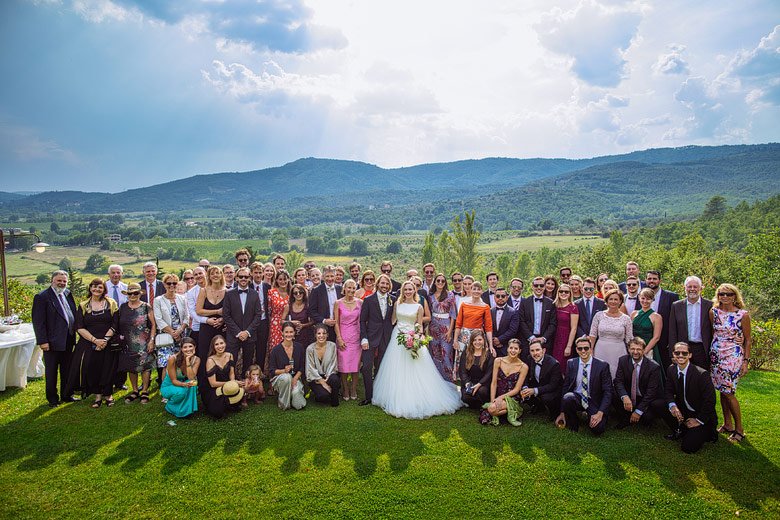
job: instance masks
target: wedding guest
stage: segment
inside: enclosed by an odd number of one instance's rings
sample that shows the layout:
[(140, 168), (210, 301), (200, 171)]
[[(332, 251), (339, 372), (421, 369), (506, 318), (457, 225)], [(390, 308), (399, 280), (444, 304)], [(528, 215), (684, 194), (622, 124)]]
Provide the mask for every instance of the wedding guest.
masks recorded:
[(484, 333), (480, 330), (476, 330), (470, 336), (468, 345), (461, 356), (459, 378), (461, 385), (461, 400), (473, 409), (481, 409), (484, 404), (490, 401), (490, 387), (492, 379), (494, 358), (487, 349)]
[[(268, 344), (268, 348), (271, 349), (282, 341), (282, 323), (287, 320), (289, 312), (291, 283), (287, 271), (283, 269), (276, 271), (274, 282), (268, 294), (269, 327)], [(267, 372), (268, 366), (263, 368)], [(268, 360), (266, 360), (266, 365), (268, 364)]]
[(522, 409), (515, 396), (519, 395), (523, 383), (528, 372), (528, 367), (519, 357), (521, 349), (519, 340), (515, 339), (509, 342), (507, 349), (507, 356), (495, 358), (490, 391), (490, 401), (484, 406), (480, 416), (480, 423), (485, 424), (499, 425), (500, 417), (506, 415), (508, 423), (514, 426), (521, 426)]
[(671, 306), (675, 301), (680, 300), (678, 294), (661, 288), (661, 276), (659, 271), (655, 270), (650, 270), (646, 272), (646, 286), (654, 291), (655, 297), (651, 307), (662, 317), (662, 332), (657, 344), (662, 361), (661, 365), (662, 367), (670, 365), (672, 361), (669, 354), (670, 352), (668, 340), (670, 321)]
[(277, 272), (276, 267), (271, 263), (262, 264), (262, 282), (266, 284), (270, 287), (273, 287)]
[(230, 264), (226, 264), (222, 268), (222, 272), (226, 291), (235, 288), (235, 271), (234, 267)]
[(209, 260), (205, 258), (198, 261), (198, 266), (203, 268), (204, 270), (208, 270), (208, 269), (210, 266), (210, 262)]
[(208, 415), (215, 419), (221, 419), (229, 411), (238, 411), (244, 395), (243, 382), (236, 381), (235, 370), (235, 362), (232, 355), (227, 350), (227, 344), (223, 336), (217, 335), (211, 339), (209, 347), (209, 355), (206, 362), (205, 373), (207, 380), (200, 384), (205, 411)]
[(192, 269), (186, 269), (182, 275), (182, 279), (185, 283), (188, 291), (193, 288), (196, 284), (194, 273)]
[(631, 317), (636, 309), (637, 310), (642, 306), (639, 302), (640, 288), (640, 284), (638, 278), (631, 276), (622, 284), (626, 291), (620, 290), (625, 293), (625, 302), (620, 310)]
[[(140, 398), (142, 404), (147, 404), (149, 400), (149, 391), (151, 370), (156, 366), (156, 357), (154, 353), (156, 329), (153, 306), (140, 300), (141, 288), (138, 283), (130, 283), (124, 291), (127, 301), (119, 307), (115, 327), (123, 348), (119, 355), (118, 370), (129, 372), (132, 391), (125, 398), (126, 404)], [(139, 394), (138, 379), (140, 374), (142, 383)]]
[(344, 268), (341, 266), (335, 266), (335, 283), (339, 285), (343, 285), (346, 273)]
[(431, 320), (429, 327), (431, 338), (428, 348), (435, 365), (440, 374), (448, 382), (454, 382), (453, 368), (455, 363), (455, 355), (452, 342), (455, 320), (457, 316), (455, 297), (453, 293), (448, 290), (447, 280), (444, 274), (438, 273), (433, 280), (433, 287), (428, 299), (431, 310)]
[[(608, 279), (602, 284), (601, 289), (601, 293), (604, 295), (613, 290), (619, 290), (617, 282), (611, 279)], [(620, 294), (623, 294), (622, 290)], [(625, 296), (624, 299), (625, 302)]]
[(122, 279), (124, 271), (122, 266), (117, 264), (111, 264), (108, 269), (108, 275), (109, 279), (106, 282), (106, 296), (114, 300), (118, 306), (120, 306), (127, 301), (127, 297), (123, 291), (127, 290), (127, 285)]
[(640, 424), (650, 426), (659, 410), (663, 411), (665, 404), (663, 397), (663, 385), (661, 377), (661, 367), (654, 361), (645, 357), (645, 341), (640, 337), (634, 337), (629, 343), (628, 348), (629, 354), (621, 357), (613, 380), (614, 388), (613, 407), (618, 420), (617, 428), (621, 429), (631, 425)]
[[(632, 327), (633, 335), (642, 338), (645, 344), (645, 356), (655, 361), (660, 366), (663, 362), (658, 349), (658, 343), (662, 329), (662, 317), (652, 309), (651, 305), (655, 295), (651, 288), (643, 288), (639, 294), (639, 300), (640, 308), (631, 313)], [(627, 283), (631, 283), (630, 279)]]
[(451, 292), (454, 296), (456, 308), (456, 314), (459, 307), (460, 301), (464, 298), (463, 285), (463, 274), (458, 271), (452, 273), (450, 279), (453, 285)]
[(303, 285), (296, 283), (291, 289), (290, 310), (288, 316), (289, 320), (293, 323), (296, 329), (296, 334), (295, 341), (306, 347), (314, 342), (314, 323), (310, 316), (307, 291)]
[(550, 420), (554, 421), (560, 412), (561, 406), (561, 387), (563, 379), (562, 374), (566, 370), (561, 370), (556, 359), (547, 354), (543, 343), (540, 338), (535, 338), (529, 346), (529, 369), (528, 376), (521, 390), (520, 397), (530, 408), (533, 414), (546, 408)]
[(701, 296), (702, 284), (701, 279), (695, 276), (688, 276), (684, 283), (686, 298), (673, 303), (670, 311), (668, 341), (672, 345), (680, 341), (688, 342), (692, 355), (691, 362), (707, 370), (710, 370), (710, 350), (712, 342), (712, 336), (713, 326), (710, 317), (710, 311), (713, 306), (713, 302)]
[(492, 344), (497, 356), (506, 356), (506, 349), (509, 340), (516, 337), (519, 330), (519, 312), (515, 310), (507, 304), (508, 294), (505, 288), (501, 287), (497, 287), (493, 294), (495, 305), (491, 310), (491, 316), (493, 324), (493, 335)]
[(459, 368), (458, 366), (461, 354), (465, 349), (469, 342), (470, 335), (476, 330), (480, 330), (484, 332), (486, 336), (488, 349), (493, 355), (492, 338), (493, 329), (492, 318), (490, 312), (490, 306), (484, 303), (481, 297), (483, 288), (480, 282), (474, 281), (471, 285), (471, 299), (462, 301), (460, 309), (457, 315), (454, 333), (454, 346), (456, 343), (459, 351), (455, 354), (456, 360), (455, 367), (453, 367), (453, 377), (459, 376)]
[[(310, 291), (317, 287), (321, 284), (322, 278), (322, 273), (320, 269), (313, 267), (309, 272), (309, 282), (310, 280), (309, 289)], [(334, 278), (335, 280), (335, 275)]]
[(598, 313), (594, 316), (589, 338), (593, 347), (593, 356), (607, 363), (610, 368), (610, 374), (616, 373), (619, 359), (627, 353), (627, 344), (633, 337), (633, 328), (631, 319), (620, 311), (620, 306), (623, 302), (623, 294), (616, 287), (606, 293), (605, 301), (607, 309)]
[(241, 248), (234, 253), (234, 257), (236, 261), (237, 270), (243, 267), (250, 268), (250, 256), (249, 251), (245, 248)]
[(358, 287), (362, 287), (362, 282), (361, 278), (362, 266), (356, 262), (352, 262), (349, 266), (350, 277), (354, 280)]
[[(76, 316), (76, 329), (79, 335), (79, 340), (69, 376), (69, 389), (75, 390), (80, 388), (87, 394), (94, 394), (93, 408), (100, 408), (105, 397), (105, 404), (110, 407), (114, 405), (113, 392), (113, 385), (117, 364), (117, 350), (110, 345), (115, 343), (110, 340), (114, 334), (114, 316), (118, 309), (116, 302), (106, 296), (105, 282), (100, 278), (93, 278), (88, 287), (90, 297), (78, 305)], [(66, 390), (66, 395), (73, 393)]]
[(510, 298), (508, 299), (508, 303), (515, 311), (520, 312), (520, 305), (522, 301), (522, 294), (524, 285), (522, 280), (518, 278), (513, 278), (510, 282)]
[(604, 299), (604, 293), (602, 287), (603, 283), (609, 279), (609, 275), (606, 273), (600, 273), (596, 279), (596, 297), (601, 298), (599, 299)]
[(498, 274), (494, 272), (491, 272), (486, 275), (486, 281), (488, 288), (481, 295), (484, 302), (492, 307), (495, 307), (495, 291), (497, 290), (499, 278)]
[[(329, 327), (329, 340), (336, 343), (335, 324), (333, 317), (334, 304), (341, 296), (342, 286), (335, 284), (335, 268), (327, 265), (324, 269), (324, 283), (315, 286), (311, 291), (309, 295), (309, 309), (312, 319), (316, 323), (323, 323)], [(313, 275), (316, 271), (312, 269)]]
[(308, 288), (307, 284), (308, 278), (308, 274), (305, 268), (301, 267), (296, 269), (293, 274), (293, 283), (303, 286), (308, 292)]
[[(61, 397), (64, 402), (74, 401), (73, 396), (66, 391), (75, 342), (76, 306), (72, 295), (67, 287), (69, 277), (66, 271), (58, 270), (52, 273), (50, 287), (35, 295), (33, 299), (32, 314), (32, 322), (37, 344), (42, 349), (45, 368), (45, 394), (50, 407), (59, 406)], [(60, 382), (60, 393), (57, 392), (57, 378), (59, 372)]]
[(188, 417), (198, 410), (197, 397), (197, 374), (200, 362), (199, 358), (195, 355), (196, 349), (194, 339), (185, 336), (182, 340), (181, 350), (168, 358), (165, 375), (160, 390), (162, 397), (166, 399), (165, 410), (178, 418)]
[(242, 408), (247, 408), (249, 399), (253, 400), (254, 404), (259, 404), (265, 400), (265, 393), (263, 385), (262, 371), (259, 365), (254, 364), (249, 366), (245, 373), (244, 388), (244, 398), (241, 404)]
[(470, 301), (471, 297), (471, 292), (472, 286), (475, 280), (473, 276), (469, 275), (464, 275), (462, 279), (462, 297), (457, 302), (457, 309), (459, 313), (461, 305), (464, 301)]
[(185, 282), (181, 279), (177, 284), (176, 288), (175, 290), (176, 294), (182, 295), (186, 297), (187, 291), (188, 290), (186, 282)]
[(163, 282), (167, 292), (154, 299), (153, 308), (157, 331), (157, 335), (155, 339), (157, 364), (157, 375), (161, 385), (163, 369), (167, 366), (168, 358), (179, 351), (179, 346), (183, 337), (189, 321), (189, 313), (186, 299), (182, 296), (175, 293), (175, 288), (178, 283), (178, 277), (172, 273), (164, 275)]
[(579, 299), (583, 297), (583, 293), (582, 289), (583, 285), (583, 279), (578, 275), (572, 275), (569, 280), (569, 285), (571, 289), (571, 297), (572, 303)]
[(535, 277), (532, 282), (533, 297), (524, 298), (520, 306), (520, 338), (522, 349), (521, 358), (528, 359), (528, 349), (531, 341), (537, 337), (541, 338), (546, 345), (553, 345), (557, 323), (557, 314), (553, 300), (544, 296), (545, 284), (543, 277)]
[(584, 412), (587, 416), (587, 426), (594, 435), (601, 435), (605, 430), (612, 398), (613, 388), (609, 365), (605, 362), (592, 356), (592, 350), (590, 340), (586, 337), (579, 337), (576, 342), (576, 350), (579, 357), (568, 360), (566, 374), (562, 388), (561, 411), (555, 421), (556, 425), (560, 428), (568, 427), (571, 431), (579, 431), (579, 413)]
[(323, 324), (318, 324), (315, 328), (315, 335), (316, 341), (308, 346), (306, 350), (306, 377), (316, 402), (327, 403), (334, 407), (339, 405), (339, 392), (341, 383), (337, 369), (337, 350), (336, 345), (328, 340), (328, 328)]
[(393, 265), (391, 261), (385, 260), (380, 265), (380, 270), (382, 274), (386, 274), (391, 280), (391, 293), (397, 295), (401, 285), (400, 283), (392, 278)]
[(294, 342), (295, 328), (290, 322), (283, 323), (282, 332), (283, 338), (282, 342), (275, 346), (270, 354), (269, 368), (272, 385), (278, 395), (278, 407), (284, 411), (291, 407), (299, 410), (306, 406), (303, 384), (300, 379), (304, 376), (305, 364), (305, 349), (299, 344)]
[(423, 281), (419, 276), (414, 275), (410, 279), (414, 284), (417, 292), (416, 295), (416, 300), (423, 308), (423, 326), (426, 331), (431, 320), (431, 315), (430, 306), (428, 302), (428, 291), (423, 288)]
[[(423, 267), (423, 275), (422, 284), (421, 288), (426, 292), (426, 295), (435, 288), (433, 286), (433, 281), (436, 270), (434, 263), (426, 263)], [(417, 275), (417, 273), (414, 274)]]
[(150, 304), (153, 304), (154, 299), (164, 293), (166, 289), (161, 281), (157, 280), (158, 269), (155, 262), (146, 262), (143, 266), (144, 279), (140, 283), (142, 290), (141, 300)]
[(544, 296), (554, 301), (556, 298), (558, 287), (558, 283), (555, 277), (551, 275), (548, 275), (543, 278), (544, 286)]
[[(626, 281), (631, 277), (635, 277), (638, 281), (640, 278), (640, 270), (637, 262), (633, 261), (627, 262), (625, 270), (626, 274)], [(619, 284), (619, 288), (622, 292), (626, 293), (628, 292), (626, 282), (622, 282)], [(646, 287), (645, 282), (639, 281), (639, 289)]]
[(202, 359), (206, 357), (205, 347), (211, 345), (211, 340), (215, 335), (225, 335), (225, 324), (223, 316), (223, 308), (226, 291), (222, 270), (217, 266), (210, 266), (206, 272), (206, 287), (199, 292), (196, 304), (196, 314), (205, 319), (201, 324), (198, 339), (198, 357)]
[(554, 302), (556, 310), (556, 316), (557, 324), (552, 355), (558, 361), (561, 374), (565, 376), (566, 361), (574, 355), (573, 347), (579, 320), (579, 312), (578, 307), (571, 301), (571, 287), (567, 284), (563, 284), (558, 288), (556, 298)]
[[(202, 267), (198, 267), (192, 270), (195, 284), (192, 288), (187, 291), (186, 300), (189, 318), (189, 323), (187, 324), (190, 328), (189, 337), (192, 337), (196, 342), (196, 346), (200, 346), (199, 339), (199, 332), (202, 323), (206, 322), (207, 318), (199, 316), (196, 311), (197, 303), (200, 293), (206, 287), (206, 272)], [(205, 359), (208, 354), (207, 343), (197, 351), (199, 359)], [(201, 362), (201, 370), (205, 369), (205, 364)]]
[(248, 367), (253, 364), (256, 351), (257, 332), (262, 316), (262, 309), (257, 292), (249, 287), (251, 276), (248, 268), (239, 268), (236, 278), (237, 285), (234, 290), (226, 292), (223, 302), (222, 315), (225, 324), (227, 349), (234, 359), (237, 374), (245, 373)]
[(277, 271), (286, 269), (286, 261), (285, 257), (281, 254), (278, 253), (273, 256), (271, 262), (276, 270)]
[(751, 317), (746, 309), (741, 293), (737, 287), (731, 284), (721, 284), (716, 291), (717, 299), (709, 313), (714, 330), (714, 335), (710, 353), (712, 381), (715, 388), (720, 394), (721, 406), (725, 423), (718, 429), (722, 433), (729, 433), (729, 440), (736, 443), (741, 442), (745, 437), (742, 421), (741, 408), (736, 396), (736, 390), (739, 379), (748, 372), (752, 342), (751, 333)]
[(570, 284), (570, 280), (572, 276), (572, 269), (569, 267), (563, 267), (559, 269), (559, 276), (561, 284)]
[(361, 371), (365, 390), (364, 399), (359, 403), (359, 407), (372, 404), (375, 373), (379, 372), (382, 359), (391, 340), (393, 328), (394, 298), (391, 292), (392, 282), (389, 275), (383, 273), (379, 277), (377, 283), (377, 291), (366, 299), (361, 307), (360, 324), (361, 346)]
[[(344, 400), (357, 400), (357, 379), (362, 351), (360, 333), (360, 315), (362, 300), (355, 298), (356, 285), (353, 279), (347, 279), (342, 288), (343, 296), (335, 302), (333, 312), (335, 325), (336, 343), (338, 350), (338, 370), (341, 375)], [(350, 379), (352, 384), (347, 385)]]
[[(260, 262), (253, 262), (250, 266), (252, 281), (250, 285), (250, 289), (255, 291), (259, 297), (261, 309), (261, 318), (257, 330), (255, 346), (255, 363), (260, 366), (263, 371), (267, 365), (266, 360), (269, 349), (268, 343), (269, 327), (268, 293), (272, 286), (264, 281), (264, 265)], [(275, 270), (271, 265), (271, 272), (275, 274)], [(265, 370), (264, 375), (268, 375)]]
[(358, 286), (358, 288), (354, 296), (362, 300), (374, 293), (375, 289), (376, 275), (372, 270), (367, 270), (361, 274)]
[(574, 302), (578, 306), (579, 316), (580, 316), (577, 328), (577, 338), (589, 335), (593, 317), (598, 312), (606, 309), (606, 305), (602, 299), (595, 297), (596, 285), (594, 280), (590, 278), (586, 278), (583, 283), (583, 298)]

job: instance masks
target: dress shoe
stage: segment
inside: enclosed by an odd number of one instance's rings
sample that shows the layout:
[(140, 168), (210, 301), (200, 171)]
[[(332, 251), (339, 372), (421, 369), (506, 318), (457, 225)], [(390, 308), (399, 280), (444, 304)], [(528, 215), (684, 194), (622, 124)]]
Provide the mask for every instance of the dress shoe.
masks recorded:
[(364, 406), (372, 404), (372, 401), (369, 399), (363, 399), (359, 404), (359, 406)]
[(56, 402), (50, 402), (49, 401), (48, 406), (52, 408), (58, 407), (61, 403), (58, 401), (54, 401)]
[(679, 440), (682, 436), (682, 432), (678, 431), (675, 431), (671, 433), (664, 436), (665, 439), (673, 441)]
[(62, 400), (63, 403), (67, 403), (76, 402), (80, 401), (81, 399), (74, 396), (70, 396), (63, 399)]

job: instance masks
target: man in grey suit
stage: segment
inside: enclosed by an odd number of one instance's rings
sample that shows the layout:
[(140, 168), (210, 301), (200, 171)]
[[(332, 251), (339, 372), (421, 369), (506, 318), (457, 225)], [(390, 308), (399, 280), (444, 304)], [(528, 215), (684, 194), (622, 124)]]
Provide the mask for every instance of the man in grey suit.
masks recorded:
[[(233, 356), (236, 361), (236, 378), (240, 379), (254, 360), (257, 332), (262, 316), (262, 309), (257, 291), (249, 288), (251, 277), (249, 268), (240, 268), (236, 275), (237, 287), (225, 293), (223, 308), (223, 318), (227, 328), (226, 337), (227, 349)], [(237, 355), (241, 351), (241, 358)]]
[(712, 341), (712, 323), (710, 317), (713, 302), (701, 297), (702, 282), (697, 276), (688, 276), (685, 281), (685, 286), (686, 299), (677, 301), (672, 304), (669, 319), (668, 344), (673, 345), (679, 342), (689, 343), (692, 363), (706, 370), (710, 369), (710, 348)]

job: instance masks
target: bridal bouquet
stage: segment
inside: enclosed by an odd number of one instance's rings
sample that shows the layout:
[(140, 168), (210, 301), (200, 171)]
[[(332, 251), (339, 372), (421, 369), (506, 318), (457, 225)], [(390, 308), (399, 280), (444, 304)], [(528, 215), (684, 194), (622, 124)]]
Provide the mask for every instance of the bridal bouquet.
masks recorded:
[(414, 330), (413, 331), (403, 332), (399, 333), (397, 337), (398, 344), (410, 352), (413, 359), (417, 359), (419, 356), (418, 350), (423, 347), (427, 347), (431, 340), (431, 337), (421, 332)]

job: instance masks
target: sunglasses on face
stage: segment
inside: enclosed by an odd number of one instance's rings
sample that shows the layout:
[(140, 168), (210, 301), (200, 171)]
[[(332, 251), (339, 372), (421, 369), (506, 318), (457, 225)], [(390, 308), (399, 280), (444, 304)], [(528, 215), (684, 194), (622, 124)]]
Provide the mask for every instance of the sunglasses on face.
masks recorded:
[(179, 283), (177, 282), (166, 282), (165, 285), (168, 286), (175, 286)]
[(533, 287), (536, 288), (544, 288), (545, 286), (545, 284), (533, 284)]
[(735, 296), (735, 293), (731, 292), (719, 292), (718, 295), (718, 297), (731, 297)]
[(237, 278), (240, 279), (250, 279), (250, 276), (248, 275), (238, 275)]
[(636, 283), (626, 283), (626, 286), (629, 287), (635, 287), (639, 285)]
[(689, 354), (689, 352), (681, 351), (674, 351), (673, 354), (674, 356), (683, 357), (687, 357)]
[(292, 294), (295, 295), (302, 295), (305, 294), (301, 291), (292, 291)]
[(558, 293), (561, 294), (570, 294), (570, 291), (568, 290), (559, 290)]
[(127, 295), (130, 296), (139, 296), (141, 293), (138, 291), (134, 291), (132, 292), (127, 292)]
[(428, 274), (431, 275), (435, 272), (434, 271), (430, 271), (426, 270), (425, 272), (424, 270), (424, 274)]
[(186, 281), (192, 280), (195, 278), (192, 276), (188, 276), (190, 277), (184, 277), (183, 280)]
[(593, 287), (585, 287), (584, 286), (583, 291), (587, 292), (591, 292), (595, 290), (595, 288)]
[(375, 281), (375, 278), (371, 277), (364, 278), (364, 281), (367, 282), (371, 282)]
[(455, 283), (460, 283), (464, 280), (462, 279), (452, 279), (452, 282)]
[(390, 269), (381, 269), (381, 272), (385, 274), (387, 274), (391, 273), (392, 270)]
[(592, 348), (589, 346), (577, 346), (576, 349), (579, 352), (585, 352), (590, 350)]
[(508, 295), (504, 294), (496, 294), (493, 296), (497, 299), (504, 299), (508, 297)]

